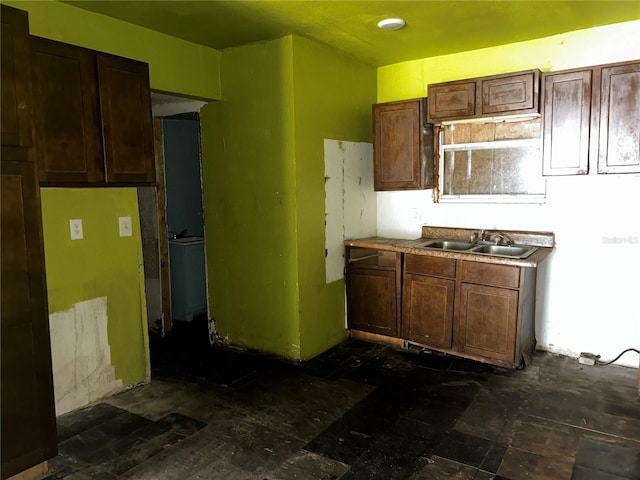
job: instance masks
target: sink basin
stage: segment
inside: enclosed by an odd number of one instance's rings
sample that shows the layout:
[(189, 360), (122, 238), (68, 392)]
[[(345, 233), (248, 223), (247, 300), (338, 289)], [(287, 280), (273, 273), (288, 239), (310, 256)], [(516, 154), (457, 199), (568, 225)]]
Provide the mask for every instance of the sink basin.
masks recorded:
[(444, 240), (442, 241), (435, 241), (429, 242), (423, 245), (422, 244), (422, 248), (429, 248), (447, 250), (463, 251), (471, 248), (472, 244), (467, 242), (448, 240)]
[(532, 254), (536, 249), (536, 247), (512, 246), (490, 245), (482, 245), (472, 249), (470, 253), (487, 254), (489, 255), (500, 256), (515, 258), (525, 258)]

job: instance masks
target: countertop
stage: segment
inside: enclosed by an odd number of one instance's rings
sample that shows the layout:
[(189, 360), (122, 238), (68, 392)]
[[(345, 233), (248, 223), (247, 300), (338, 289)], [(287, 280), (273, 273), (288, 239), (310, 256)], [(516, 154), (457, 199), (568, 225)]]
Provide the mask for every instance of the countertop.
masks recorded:
[(426, 240), (463, 240), (468, 241), (471, 234), (479, 231), (475, 229), (469, 229), (442, 227), (423, 227), (423, 237), (411, 240), (379, 237), (370, 237), (359, 239), (346, 240), (344, 245), (414, 254), (465, 260), (469, 260), (477, 262), (518, 266), (535, 268), (552, 252), (554, 244), (554, 234), (550, 232), (538, 232), (499, 230), (486, 230), (486, 234), (505, 233), (513, 240), (515, 245), (534, 246), (538, 248), (530, 255), (523, 259), (473, 253), (467, 253), (463, 251), (440, 250), (418, 247), (417, 245), (424, 244)]

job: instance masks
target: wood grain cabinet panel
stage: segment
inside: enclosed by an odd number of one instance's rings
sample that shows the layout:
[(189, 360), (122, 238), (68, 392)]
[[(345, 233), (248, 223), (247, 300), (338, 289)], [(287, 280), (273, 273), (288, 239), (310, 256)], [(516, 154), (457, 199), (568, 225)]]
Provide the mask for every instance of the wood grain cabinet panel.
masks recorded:
[(433, 170), (433, 126), (423, 124), (423, 99), (410, 100), (373, 105), (374, 139), (374, 190), (378, 191), (387, 190), (404, 190), (432, 188), (434, 183)]
[(487, 116), (508, 114), (512, 115), (532, 113), (538, 113), (540, 70), (532, 70), (531, 71), (479, 79), (478, 84), (482, 99), (480, 115)]
[(1, 409), (1, 433), (2, 479), (7, 478), (57, 455), (56, 421), (54, 402), (50, 344), (44, 268), (44, 259), (40, 219), (40, 208), (35, 163), (15, 162), (8, 160), (3, 152), (0, 192), (1, 196), (2, 265), (1, 300), (0, 347)]
[(35, 119), (37, 134), (37, 152), (40, 180), (46, 186), (151, 185), (155, 184), (155, 165), (153, 153), (153, 137), (148, 64), (38, 37), (31, 37), (35, 103)]
[(461, 278), (463, 282), (477, 283), (487, 285), (500, 286), (508, 288), (518, 288), (520, 281), (520, 267), (505, 265), (467, 261), (462, 261), (461, 272)]
[(436, 257), (423, 255), (405, 254), (405, 272), (447, 278), (455, 278), (456, 270), (456, 259)]
[(518, 368), (527, 363), (535, 346), (535, 306), (536, 268), (409, 253), (381, 252), (374, 249), (348, 246), (346, 257), (354, 263), (347, 263), (346, 279), (349, 329), (375, 333), (396, 338), (383, 341), (398, 345), (397, 339), (405, 345), (407, 341), (432, 349), (496, 365)]
[[(51, 358), (39, 186), (32, 137), (33, 128), (31, 79), (27, 13), (1, 4), (2, 26), (2, 150), (0, 160), (0, 231), (2, 235), (0, 298), (0, 416), (1, 459), (0, 476), (4, 480), (57, 455), (56, 423)], [(11, 57), (20, 51), (21, 58)], [(5, 57), (7, 50), (12, 54)]]
[(640, 173), (640, 62), (631, 62), (627, 63), (602, 67), (601, 74), (599, 146), (598, 159), (598, 173)]
[(101, 119), (104, 142), (105, 168), (106, 182), (153, 184), (155, 180), (153, 149), (153, 132), (151, 118), (150, 89), (147, 64), (115, 56), (99, 54), (97, 58)]
[(453, 328), (453, 317), (455, 294), (456, 259), (409, 254), (405, 254), (402, 293), (402, 338), (423, 344), (429, 347), (447, 349), (452, 348)]
[(32, 107), (31, 80), (29, 66), (29, 57), (28, 16), (26, 12), (7, 6), (3, 4), (0, 18), (2, 26), (0, 47), (1, 79), (0, 85), (1, 97), (0, 138), (1, 144), (5, 146), (28, 147), (32, 145)]
[(420, 343), (430, 347), (448, 349), (452, 347), (454, 297), (455, 281), (449, 279), (406, 273), (404, 277), (402, 315), (402, 338)]
[(433, 84), (428, 85), (429, 104), (428, 121), (437, 124), (444, 122), (458, 120), (477, 119), (496, 116), (534, 114), (539, 112), (539, 93), (540, 71), (535, 69), (527, 71)]
[(70, 183), (86, 184), (104, 181), (102, 145), (97, 90), (97, 81), (94, 52), (77, 47), (37, 37), (31, 37), (31, 50), (34, 93), (35, 113), (37, 156), (40, 180), (43, 185), (54, 185)]
[(476, 81), (464, 81), (462, 82), (449, 82), (441, 84), (429, 85), (429, 96), (430, 98), (428, 116), (428, 121), (434, 123), (438, 123), (444, 120), (457, 119), (472, 118), (476, 116)]
[(489, 358), (510, 362), (515, 362), (517, 315), (518, 317), (518, 291), (482, 285), (462, 283), (460, 293), (459, 310), (456, 316), (458, 341), (459, 347), (463, 352)]
[(593, 73), (592, 69), (576, 70), (543, 74), (542, 81), (543, 86), (542, 99), (544, 112), (543, 131), (543, 175), (547, 176), (558, 175), (570, 175), (587, 174), (589, 170), (589, 160), (592, 94), (592, 81)]
[(395, 270), (380, 270), (364, 268), (347, 268), (346, 275), (346, 285), (348, 301), (347, 313), (349, 328), (389, 336), (398, 336), (397, 317), (397, 307), (396, 274)]

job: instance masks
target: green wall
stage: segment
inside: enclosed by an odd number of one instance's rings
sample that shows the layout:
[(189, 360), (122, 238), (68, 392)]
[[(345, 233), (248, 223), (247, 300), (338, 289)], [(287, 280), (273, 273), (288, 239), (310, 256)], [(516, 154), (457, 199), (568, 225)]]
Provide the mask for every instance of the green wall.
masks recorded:
[[(142, 252), (136, 188), (72, 189), (42, 188), (41, 193), (49, 313), (69, 310), (75, 303), (107, 296), (108, 336), (111, 353), (111, 361), (115, 368), (116, 377), (126, 385), (141, 382), (149, 377), (148, 344), (144, 290), (144, 273), (137, 265), (142, 263)], [(84, 238), (80, 240), (70, 240), (69, 219), (82, 219)], [(133, 232), (131, 237), (120, 237), (118, 219), (122, 216), (131, 216)]]
[(427, 84), (538, 68), (544, 71), (556, 71), (573, 68), (632, 60), (640, 58), (640, 50), (638, 40), (640, 29), (640, 20), (576, 31), (535, 40), (515, 43), (477, 50), (389, 65), (378, 69), (378, 102), (383, 102), (427, 96)]
[(221, 69), (224, 94), (223, 101), (210, 104), (201, 110), (201, 125), (203, 168), (203, 183), (210, 314), (215, 319), (218, 333), (232, 344), (292, 358), (299, 358), (299, 341), (297, 277), (297, 255), (295, 215), (295, 189), (292, 60), (292, 38), (286, 38), (222, 51)]
[[(102, 188), (98, 189), (42, 189), (42, 202), (48, 296), (50, 313), (66, 311), (76, 303), (107, 296), (108, 333), (112, 364), (117, 377), (126, 385), (148, 380), (150, 372), (143, 271), (136, 266), (142, 263), (136, 189)], [(220, 52), (101, 15), (89, 12), (58, 1), (2, 1), (7, 4), (29, 12), (30, 34), (147, 62), (150, 70), (151, 89), (202, 99), (219, 99), (221, 95), (220, 76)], [(72, 218), (83, 218), (86, 239), (71, 242), (68, 221)], [(132, 216), (133, 236), (120, 238), (118, 234), (118, 216)], [(76, 332), (69, 332), (70, 340)]]
[(201, 111), (205, 210), (210, 307), (219, 335), (232, 344), (295, 359), (309, 358), (334, 345), (346, 337), (344, 322), (344, 282), (325, 284), (324, 195), (324, 138), (366, 142), (371, 139), (370, 109), (375, 97), (375, 69), (343, 56), (330, 48), (296, 36), (289, 36), (277, 40), (223, 50), (221, 62), (223, 101), (208, 105)]
[(151, 89), (204, 99), (219, 99), (221, 95), (219, 72), (220, 64), (220, 52), (214, 49), (195, 44), (99, 14), (94, 13), (57, 1), (1, 0), (6, 4), (29, 12), (30, 34), (142, 61), (149, 63)]
[(298, 258), (298, 275), (301, 359), (308, 359), (338, 343), (346, 337), (344, 299), (344, 280), (325, 284), (325, 193), (324, 170), (324, 139), (343, 140), (357, 142), (372, 141), (371, 104), (375, 103), (376, 89), (376, 69), (321, 44), (301, 37), (293, 36), (293, 64), (295, 139), (296, 202)]

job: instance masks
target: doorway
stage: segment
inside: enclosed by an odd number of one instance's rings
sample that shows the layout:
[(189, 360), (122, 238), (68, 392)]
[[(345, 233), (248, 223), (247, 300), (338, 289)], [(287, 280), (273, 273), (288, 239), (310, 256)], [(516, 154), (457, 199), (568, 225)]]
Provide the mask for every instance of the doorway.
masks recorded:
[(171, 330), (175, 323), (189, 323), (196, 317), (207, 322), (208, 316), (206, 266), (204, 248), (205, 229), (202, 201), (202, 189), (199, 109), (206, 103), (164, 94), (152, 93), (157, 181), (157, 187), (140, 187), (138, 191), (144, 262), (148, 328), (150, 335), (163, 336)]

